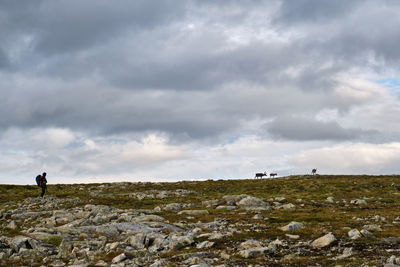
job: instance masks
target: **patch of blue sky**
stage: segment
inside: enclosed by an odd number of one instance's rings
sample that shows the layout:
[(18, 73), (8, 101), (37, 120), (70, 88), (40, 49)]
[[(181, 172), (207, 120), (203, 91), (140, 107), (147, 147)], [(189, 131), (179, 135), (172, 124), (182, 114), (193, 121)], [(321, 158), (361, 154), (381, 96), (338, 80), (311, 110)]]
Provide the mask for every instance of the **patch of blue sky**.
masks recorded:
[(382, 79), (377, 81), (378, 84), (382, 85), (388, 89), (393, 93), (399, 95), (400, 95), (400, 80), (395, 78), (388, 78), (386, 79)]

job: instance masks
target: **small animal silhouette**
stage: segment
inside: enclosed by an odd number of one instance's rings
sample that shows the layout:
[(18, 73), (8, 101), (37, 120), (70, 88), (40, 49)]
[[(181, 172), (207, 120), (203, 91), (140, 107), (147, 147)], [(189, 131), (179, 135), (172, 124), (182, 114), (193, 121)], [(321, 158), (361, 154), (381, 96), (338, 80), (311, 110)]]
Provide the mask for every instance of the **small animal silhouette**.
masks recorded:
[(262, 178), (263, 176), (267, 176), (266, 171), (263, 173), (256, 173), (254, 178)]
[(270, 173), (270, 177), (274, 177), (277, 176), (277, 173)]
[(313, 168), (311, 174), (314, 175), (316, 174), (317, 170), (315, 167), (314, 170)]

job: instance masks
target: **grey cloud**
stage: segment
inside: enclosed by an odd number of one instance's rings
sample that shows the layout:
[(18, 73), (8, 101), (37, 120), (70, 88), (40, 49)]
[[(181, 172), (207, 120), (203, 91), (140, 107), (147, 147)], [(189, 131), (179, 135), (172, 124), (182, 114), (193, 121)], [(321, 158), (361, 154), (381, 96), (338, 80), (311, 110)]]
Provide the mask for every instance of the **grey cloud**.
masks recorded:
[[(41, 1), (18, 10), (18, 4), (6, 2), (13, 6), (7, 16), (9, 25), (13, 26), (13, 34), (33, 34), (33, 44), (20, 59), (19, 66), (15, 68), (16, 77), (22, 76), (27, 80), (23, 86), (15, 88), (1, 107), (0, 128), (16, 127), (53, 126), (90, 131), (101, 134), (114, 134), (127, 132), (160, 131), (176, 136), (189, 136), (195, 138), (214, 137), (240, 129), (242, 122), (257, 118), (267, 119), (275, 117), (315, 113), (325, 108), (337, 109), (343, 112), (360, 103), (335, 96), (332, 92), (338, 85), (334, 76), (364, 65), (357, 58), (362, 58), (369, 45), (363, 46), (364, 27), (355, 28), (356, 41), (348, 42), (345, 37), (351, 35), (353, 22), (348, 17), (338, 26), (334, 24), (332, 30), (324, 31), (324, 23), (301, 28), (302, 34), (283, 40), (271, 38), (250, 38), (244, 43), (233, 45), (226, 30), (231, 28), (230, 20), (218, 19), (222, 14), (212, 2), (207, 3), (214, 24), (209, 25), (210, 18), (203, 12), (204, 18), (194, 16), (198, 2), (194, 1), (190, 7), (170, 1), (100, 2), (94, 7), (91, 2), (71, 1)], [(242, 9), (241, 2), (229, 1), (235, 17), (239, 16), (245, 32), (253, 27), (261, 31), (269, 27), (273, 31), (296, 31), (297, 23), (289, 27), (283, 21), (270, 25), (263, 20), (253, 20), (264, 13), (257, 1), (251, 2), (254, 6)], [(303, 12), (316, 12), (315, 16), (339, 17), (348, 11), (355, 16), (355, 21), (369, 20), (358, 11), (364, 8), (372, 12), (369, 3), (343, 12), (344, 2), (310, 1), (300, 1), (305, 6), (315, 5), (316, 11), (299, 9), (299, 16), (314, 16)], [(338, 131), (337, 136), (329, 136), (335, 140), (357, 138), (357, 132), (345, 131), (337, 125), (325, 125)], [(294, 10), (299, 3), (283, 2), (281, 16), (287, 16), (285, 8)], [(376, 51), (390, 55), (396, 52), (374, 44)], [(199, 26), (191, 32), (184, 29), (194, 18)], [(307, 134), (300, 133), (298, 140), (308, 139)], [(390, 36), (384, 30), (378, 37)], [(41, 78), (30, 85), (29, 79)], [(323, 132), (319, 125), (309, 125)], [(392, 45), (397, 38), (389, 38)], [(336, 4), (331, 14), (327, 11)], [(377, 11), (375, 15), (379, 17), (382, 11)], [(16, 14), (25, 14), (22, 19)]]
[(5, 32), (11, 31), (10, 34), (29, 35), (33, 36), (33, 46), (36, 51), (45, 55), (58, 55), (64, 53), (69, 53), (99, 45), (103, 45), (125, 31), (138, 29), (145, 30), (164, 23), (170, 23), (170, 21), (182, 15), (184, 4), (177, 5), (172, 1), (167, 0), (163, 1), (130, 1), (120, 0), (111, 2), (109, 1), (96, 1), (95, 7), (91, 1), (74, 1), (37, 1), (28, 5), (22, 4), (8, 3), (4, 8), (9, 12), (4, 12), (5, 19), (12, 28), (8, 30), (3, 28)]
[(297, 23), (313, 23), (332, 19), (337, 20), (346, 15), (352, 12), (354, 8), (355, 8), (365, 1), (357, 0), (352, 1), (340, 0), (333, 1), (325, 0), (299, 0), (295, 1), (287, 0), (283, 0), (280, 9), (276, 18), (275, 19), (276, 22), (288, 24)]
[(367, 134), (372, 134), (372, 131), (366, 131), (359, 129), (347, 129), (342, 127), (335, 121), (327, 122), (317, 121), (312, 119), (299, 117), (280, 117), (265, 126), (271, 135), (277, 138), (292, 140), (304, 141), (317, 140), (337, 140), (335, 141), (352, 140)]
[(10, 64), (9, 60), (6, 54), (0, 49), (0, 70), (3, 69), (9, 68)]

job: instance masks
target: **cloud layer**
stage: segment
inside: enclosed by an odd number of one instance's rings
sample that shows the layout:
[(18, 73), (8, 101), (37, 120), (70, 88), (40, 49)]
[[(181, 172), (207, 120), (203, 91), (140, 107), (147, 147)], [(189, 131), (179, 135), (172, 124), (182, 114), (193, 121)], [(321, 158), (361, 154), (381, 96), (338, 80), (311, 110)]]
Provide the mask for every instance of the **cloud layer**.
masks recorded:
[[(22, 183), (31, 183), (31, 177), (45, 169), (59, 182), (106, 179), (181, 179), (251, 177), (254, 172), (266, 169), (284, 174), (308, 172), (308, 168), (319, 167), (321, 171), (341, 173), (397, 172), (392, 156), (375, 158), (384, 168), (368, 168), (358, 161), (364, 157), (346, 157), (358, 152), (364, 155), (396, 151), (400, 128), (397, 122), (400, 112), (397, 88), (380, 81), (398, 81), (400, 57), (398, 46), (400, 39), (400, 5), (393, 1), (323, 1), (309, 0), (289, 1), (283, 0), (267, 1), (186, 1), (178, 4), (174, 1), (65, 1), (35, 0), (23, 4), (9, 0), (0, 3), (0, 138), (1, 148), (0, 183), (8, 183), (10, 175)], [(349, 166), (337, 167), (334, 160), (348, 158)], [(326, 151), (336, 151), (328, 158), (323, 156)]]

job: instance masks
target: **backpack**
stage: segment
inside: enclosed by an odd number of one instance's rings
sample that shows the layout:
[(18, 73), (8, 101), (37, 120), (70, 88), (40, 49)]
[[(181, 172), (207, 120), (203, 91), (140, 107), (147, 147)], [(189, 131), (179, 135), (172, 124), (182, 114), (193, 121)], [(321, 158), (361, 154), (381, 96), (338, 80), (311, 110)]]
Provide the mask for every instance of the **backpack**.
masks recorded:
[(41, 184), (41, 175), (39, 175), (36, 177), (36, 182), (38, 187), (39, 186), (40, 188)]

